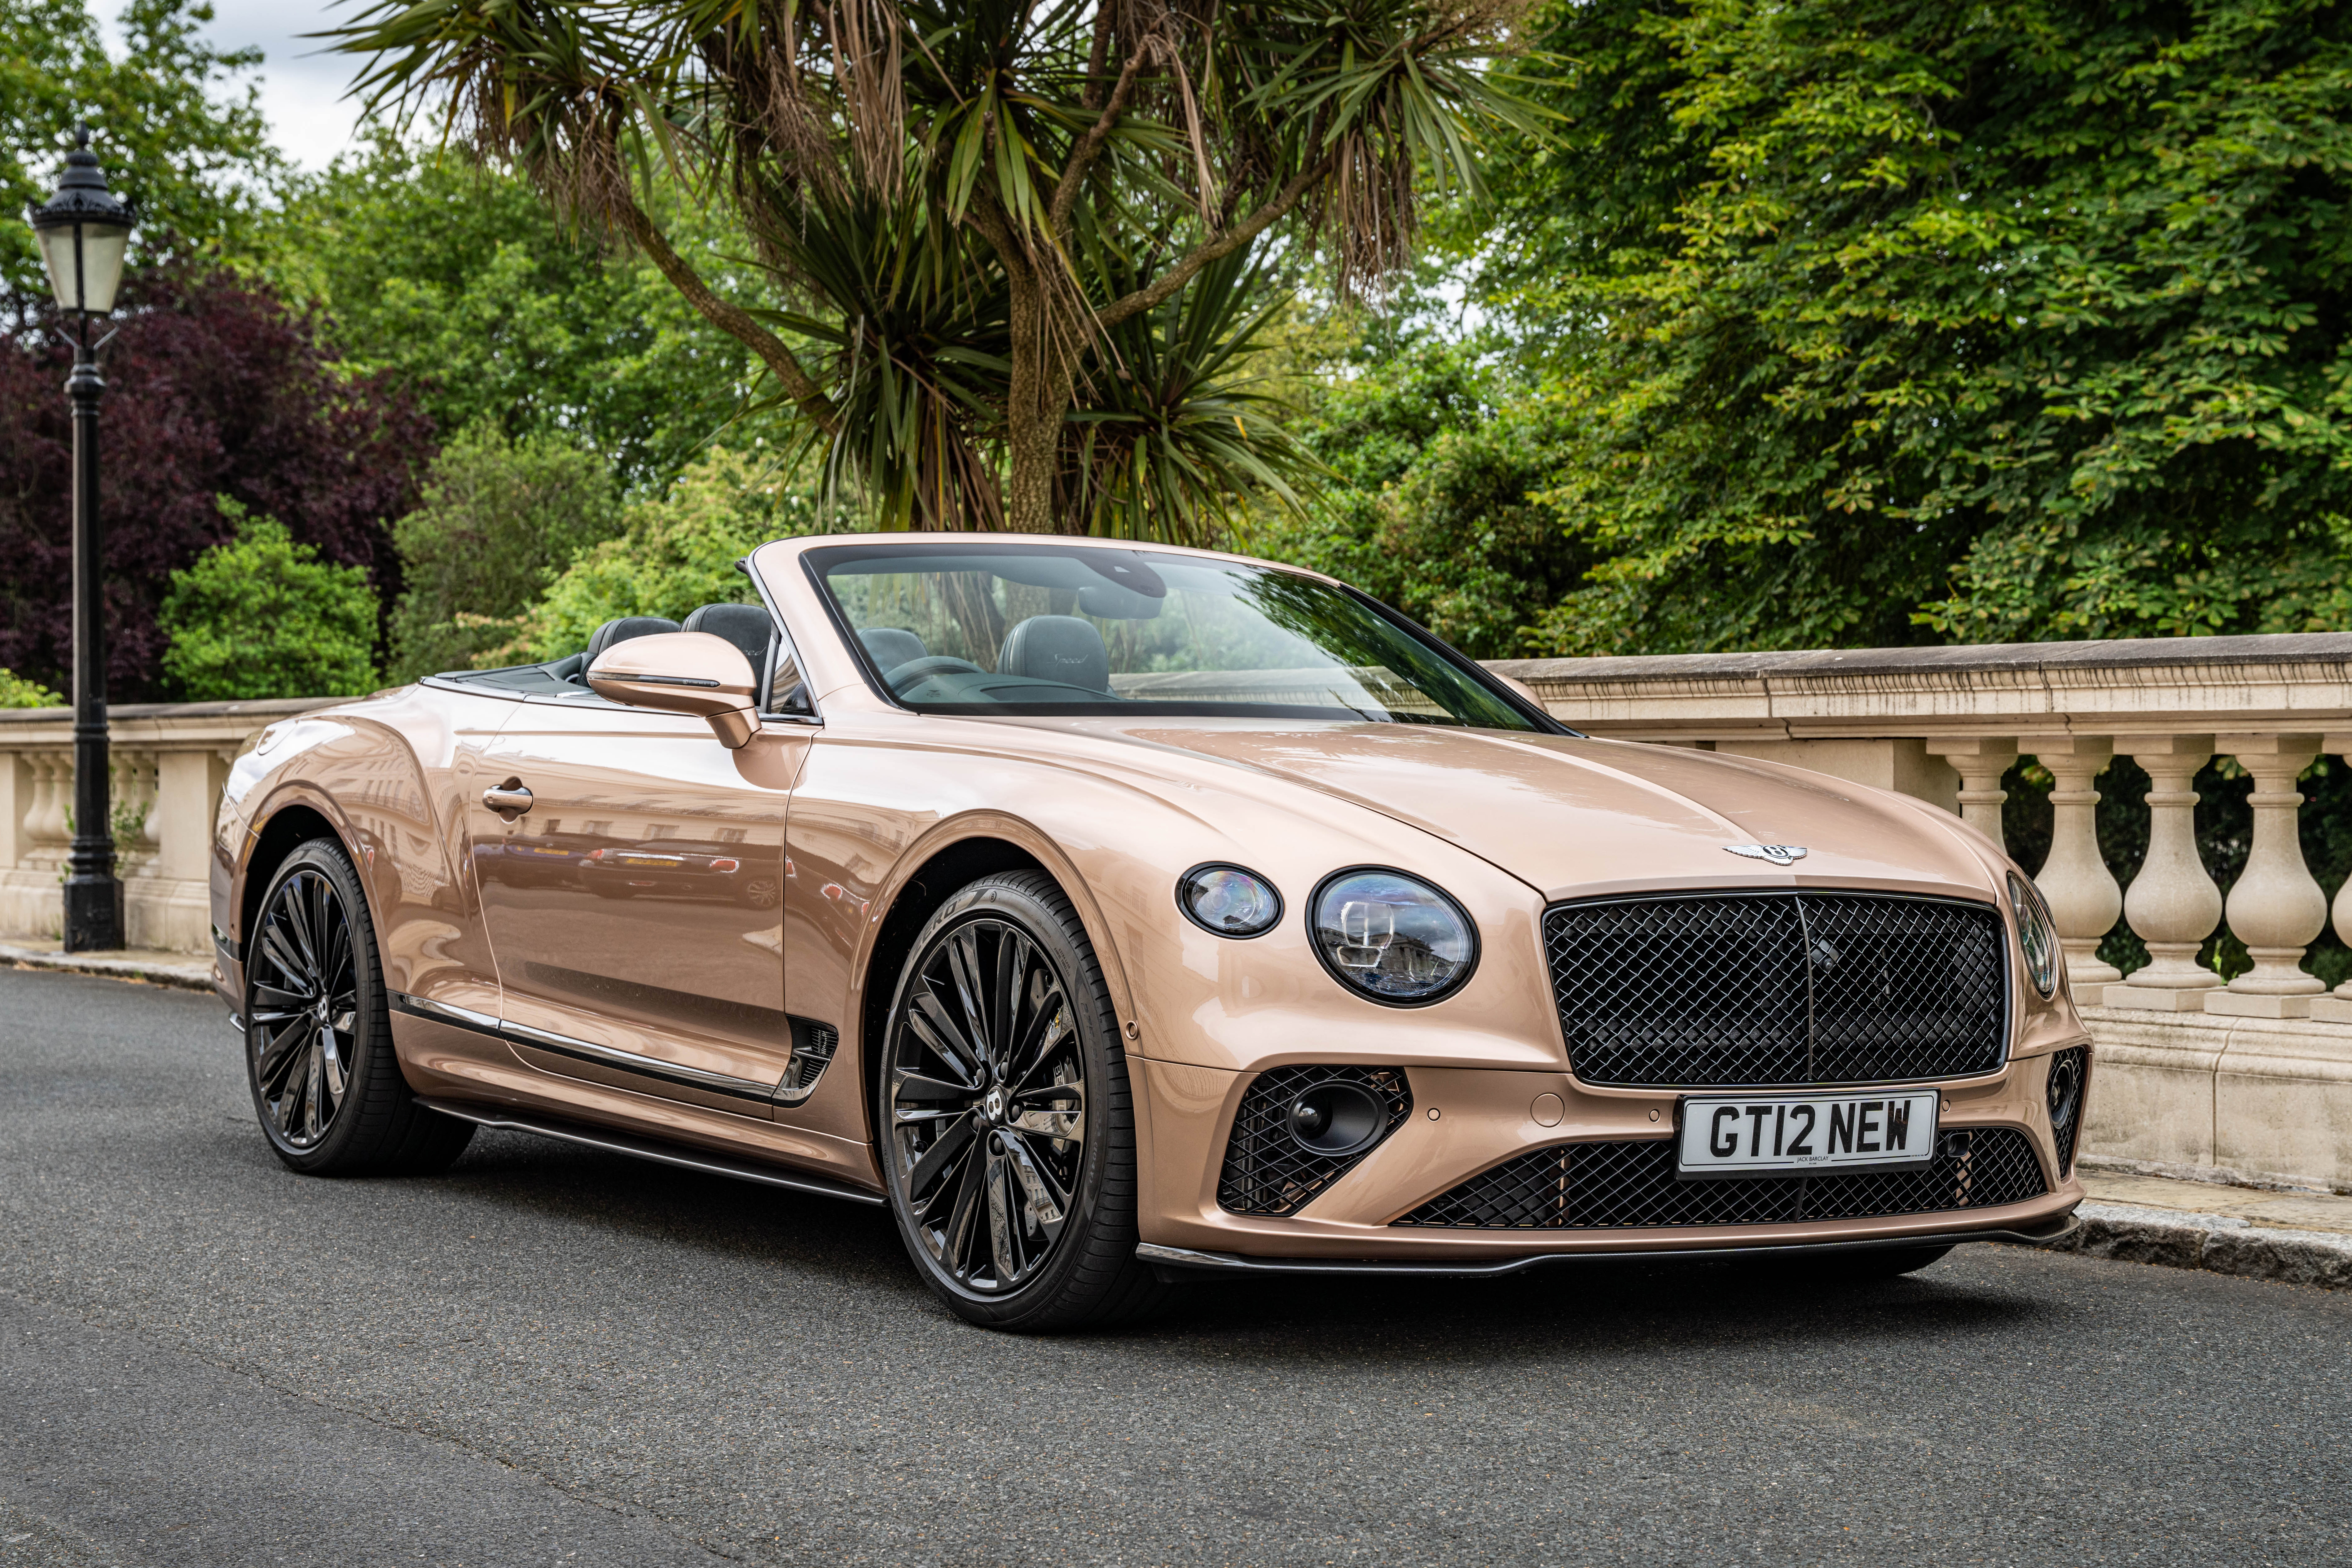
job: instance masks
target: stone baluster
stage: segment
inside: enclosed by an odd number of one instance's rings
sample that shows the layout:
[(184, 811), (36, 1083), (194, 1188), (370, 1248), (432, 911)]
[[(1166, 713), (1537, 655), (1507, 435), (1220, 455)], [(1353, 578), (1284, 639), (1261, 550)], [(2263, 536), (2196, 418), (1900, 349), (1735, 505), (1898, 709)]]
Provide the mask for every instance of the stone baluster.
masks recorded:
[[(2311, 1016), (2317, 1020), (2352, 1024), (2352, 979), (2348, 979), (2327, 996), (2315, 1000)], [(2330, 917), (2338, 937), (2352, 947), (2352, 874), (2347, 874), (2334, 900)], [(2323, 737), (2322, 751), (2352, 765), (2352, 733), (2332, 733)]]
[(2217, 736), (2217, 750), (2235, 757), (2255, 783), (2249, 799), (2253, 817), (2253, 837), (2245, 868), (2228, 894), (2227, 915), (2230, 929), (2246, 947), (2253, 967), (2204, 999), (2207, 1012), (2250, 1016), (2309, 1016), (2312, 997), (2326, 992), (2325, 983), (2300, 968), (2306, 947), (2326, 926), (2327, 900), (2305, 864), (2299, 837), (2299, 813), (2304, 802), (2295, 782), (2319, 752), (2318, 735)]
[(2006, 846), (2001, 808), (2008, 795), (2000, 781), (2018, 758), (2018, 742), (2011, 737), (1935, 737), (1926, 742), (1927, 753), (1943, 757), (1960, 776), (1961, 785), (1957, 796), (1963, 819), (1999, 845)]
[(2092, 784), (2113, 759), (2113, 742), (2106, 737), (2072, 735), (2032, 740), (2037, 762), (2053, 776), (2052, 843), (2048, 857), (2034, 880), (2048, 905), (2064, 952), (2070, 989), (2078, 1004), (2098, 1005), (2104, 999), (2099, 988), (2122, 978), (2120, 970), (2097, 959), (2097, 950), (2123, 909), (2123, 892), (2105, 860), (2096, 837), (2095, 808), (2102, 796)]
[(0, 751), (0, 871), (23, 866), (33, 841), (29, 825), (35, 800), (35, 774), (28, 760), (22, 752)]
[(157, 852), (161, 845), (161, 828), (159, 806), (161, 785), (161, 753), (153, 750), (140, 752), (142, 795), (142, 825), (140, 835), (141, 845), (151, 854)]
[(60, 846), (68, 843), (71, 836), (68, 810), (74, 772), (69, 755), (60, 752), (37, 753), (31, 762), (37, 775), (33, 838), (44, 846)]
[(2152, 962), (2102, 994), (2105, 1005), (2173, 1011), (2201, 1011), (2207, 993), (2221, 984), (2220, 975), (2196, 963), (2198, 950), (2219, 924), (2224, 906), (2221, 890), (2204, 868), (2195, 840), (2194, 808), (2200, 798), (2192, 786), (2197, 773), (2212, 754), (2213, 738), (2203, 734), (2132, 738), (2126, 753), (2149, 773), (2152, 786), (2146, 798), (2150, 811), (2148, 854), (2123, 900), (2126, 919), (2147, 947)]

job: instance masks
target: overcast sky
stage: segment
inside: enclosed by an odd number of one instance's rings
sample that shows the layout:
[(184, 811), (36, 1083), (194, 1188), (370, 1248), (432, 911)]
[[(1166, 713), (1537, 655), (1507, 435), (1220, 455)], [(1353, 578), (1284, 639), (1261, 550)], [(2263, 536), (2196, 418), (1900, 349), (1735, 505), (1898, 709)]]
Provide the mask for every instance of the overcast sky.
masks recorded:
[(358, 105), (341, 98), (359, 63), (353, 57), (320, 55), (321, 41), (299, 36), (342, 23), (364, 7), (349, 4), (331, 7), (320, 0), (213, 0), (216, 18), (208, 30), (215, 46), (226, 49), (257, 44), (265, 53), (260, 73), (261, 104), (270, 124), (273, 141), (284, 154), (304, 168), (318, 169), (352, 144)]

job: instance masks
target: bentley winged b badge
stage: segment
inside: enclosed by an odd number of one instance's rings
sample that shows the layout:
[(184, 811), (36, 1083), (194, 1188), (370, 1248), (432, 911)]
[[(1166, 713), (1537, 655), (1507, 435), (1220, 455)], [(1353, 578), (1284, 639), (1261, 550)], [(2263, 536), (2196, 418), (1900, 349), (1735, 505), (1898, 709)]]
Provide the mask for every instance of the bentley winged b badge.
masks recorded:
[(1807, 848), (1800, 846), (1751, 844), (1725, 846), (1727, 852), (1749, 858), (1768, 861), (1777, 866), (1787, 866), (1807, 855)]

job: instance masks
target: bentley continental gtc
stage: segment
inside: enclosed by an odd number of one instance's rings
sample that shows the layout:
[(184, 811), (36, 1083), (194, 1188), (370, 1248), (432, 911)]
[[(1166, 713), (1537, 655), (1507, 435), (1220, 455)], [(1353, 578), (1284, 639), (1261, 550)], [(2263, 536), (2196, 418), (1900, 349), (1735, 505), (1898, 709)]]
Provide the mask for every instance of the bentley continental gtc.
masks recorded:
[(1760, 1255), (1831, 1279), (1916, 1270), (1961, 1241), (2060, 1236), (2083, 1194), (2072, 1168), (2092, 1061), (2046, 910), (2002, 849), (1937, 806), (1765, 761), (1587, 737), (1382, 605), (1328, 578), (1218, 552), (997, 534), (898, 534), (778, 540), (747, 557), (742, 601), (605, 623), (581, 651), (546, 664), (447, 674), (272, 724), (234, 763), (217, 824), (212, 898), (221, 993), (236, 1017), (260, 1129), (286, 1165), (313, 1174), (440, 1169), (486, 1124), (888, 1209), (914, 1268), (948, 1307), (976, 1324), (1036, 1331), (1133, 1315), (1185, 1277), (1268, 1271), (1477, 1275), (1632, 1257)]

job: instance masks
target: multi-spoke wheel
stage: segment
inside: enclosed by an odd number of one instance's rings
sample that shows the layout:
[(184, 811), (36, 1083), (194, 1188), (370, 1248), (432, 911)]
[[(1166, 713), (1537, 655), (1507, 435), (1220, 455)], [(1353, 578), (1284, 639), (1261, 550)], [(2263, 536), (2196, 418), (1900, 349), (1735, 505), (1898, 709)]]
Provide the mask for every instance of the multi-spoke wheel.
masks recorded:
[(950, 898), (919, 935), (895, 994), (876, 1083), (892, 1205), (910, 1253), (935, 1291), (964, 1318), (988, 1326), (1025, 1330), (1063, 1328), (1129, 1314), (1156, 1300), (1160, 1288), (1136, 1260), (1134, 1145), (1124, 1059), (1103, 978), (1074, 910), (1049, 877), (1023, 872), (984, 878)]
[(416, 1105), (394, 1058), (383, 983), (369, 916), (354, 868), (332, 839), (304, 843), (278, 868), (246, 943), (247, 1063), (257, 1111), (275, 1152), (297, 1170), (316, 1173), (437, 1169), (457, 1156), (473, 1127)]

